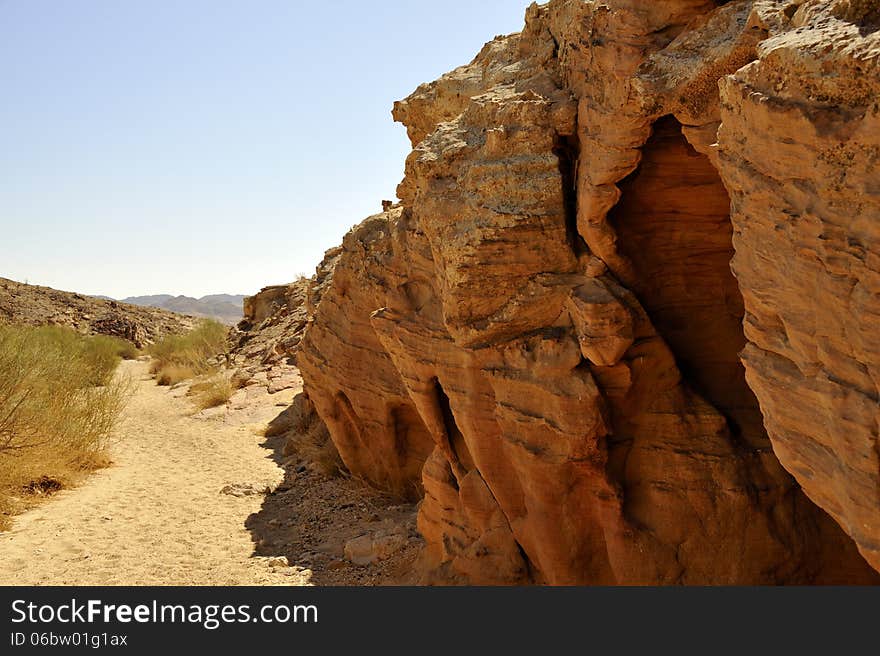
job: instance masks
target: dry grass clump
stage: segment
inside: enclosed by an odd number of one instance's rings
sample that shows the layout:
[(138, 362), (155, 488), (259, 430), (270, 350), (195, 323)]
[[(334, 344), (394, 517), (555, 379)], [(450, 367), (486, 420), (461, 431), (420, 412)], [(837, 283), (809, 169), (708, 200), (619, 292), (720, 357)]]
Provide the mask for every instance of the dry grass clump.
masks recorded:
[(0, 514), (0, 527), (7, 523), (9, 514), (35, 495), (46, 494), (76, 481), (83, 473), (106, 464), (105, 448), (108, 435), (118, 419), (129, 390), (128, 383), (114, 379), (113, 375), (120, 359), (119, 346), (113, 338), (84, 336), (64, 327), (17, 327), (0, 325)]
[(286, 435), (286, 442), (283, 450), (284, 456), (296, 456), (312, 464), (322, 473), (328, 476), (337, 476), (347, 473), (346, 468), (330, 436), (328, 429), (317, 413), (311, 401), (305, 393), (300, 393), (293, 400), (292, 405), (268, 425), (264, 432), (265, 437), (274, 437)]
[(235, 390), (232, 383), (228, 377), (222, 374), (218, 374), (203, 381), (193, 384), (188, 393), (194, 397), (194, 402), (199, 409), (204, 409), (221, 406), (227, 403)]
[(170, 363), (163, 366), (157, 366), (155, 362), (151, 365), (150, 372), (156, 375), (157, 384), (161, 386), (174, 386), (186, 380), (192, 379), (197, 375), (195, 371), (187, 366)]
[(210, 373), (216, 369), (215, 358), (225, 352), (228, 328), (219, 322), (211, 320), (203, 320), (192, 330), (183, 334), (170, 335), (149, 347), (148, 352), (153, 359), (150, 370), (156, 377), (159, 385), (174, 385), (199, 375)]

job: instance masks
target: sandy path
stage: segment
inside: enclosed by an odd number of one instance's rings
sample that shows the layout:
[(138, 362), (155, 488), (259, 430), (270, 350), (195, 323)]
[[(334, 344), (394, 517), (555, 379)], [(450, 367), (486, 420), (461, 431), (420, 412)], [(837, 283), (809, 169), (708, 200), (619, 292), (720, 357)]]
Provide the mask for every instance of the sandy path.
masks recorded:
[(239, 497), (219, 493), (223, 487), (236, 484), (261, 490), (282, 481), (283, 473), (256, 432), (258, 422), (237, 424), (192, 416), (192, 403), (157, 386), (148, 376), (145, 362), (123, 362), (120, 375), (130, 375), (136, 387), (110, 450), (114, 465), (91, 476), (81, 487), (60, 493), (50, 501), (16, 518), (12, 531), (0, 534), (0, 585), (286, 585), (306, 583), (309, 573), (292, 568), (272, 568), (265, 558), (253, 558), (254, 544), (244, 522), (261, 508), (263, 494)]

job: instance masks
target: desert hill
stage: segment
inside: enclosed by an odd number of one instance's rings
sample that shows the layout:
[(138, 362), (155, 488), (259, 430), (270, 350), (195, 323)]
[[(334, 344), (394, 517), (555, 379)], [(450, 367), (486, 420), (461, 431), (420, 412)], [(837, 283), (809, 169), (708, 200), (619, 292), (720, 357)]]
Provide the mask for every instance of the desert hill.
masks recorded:
[(142, 347), (157, 340), (166, 334), (178, 332), (193, 327), (195, 317), (160, 309), (144, 307), (122, 302), (18, 282), (0, 277), (0, 321), (26, 325), (58, 325), (72, 328), (82, 333), (112, 335), (127, 339)]

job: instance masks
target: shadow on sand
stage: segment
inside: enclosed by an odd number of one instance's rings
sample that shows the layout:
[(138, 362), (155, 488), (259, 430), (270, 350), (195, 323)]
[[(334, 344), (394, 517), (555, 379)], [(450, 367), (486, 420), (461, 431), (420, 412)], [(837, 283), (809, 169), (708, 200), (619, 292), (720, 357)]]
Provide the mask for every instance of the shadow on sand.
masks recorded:
[[(288, 443), (288, 433), (267, 437), (261, 445), (270, 452), (268, 456), (284, 470), (284, 479), (274, 490), (265, 495), (261, 509), (249, 516), (245, 523), (254, 544), (254, 556), (271, 557), (285, 556), (291, 566), (313, 570), (311, 580), (316, 585), (373, 585), (406, 584), (414, 582), (413, 564), (422, 544), (415, 528), (416, 504), (399, 504), (360, 482), (344, 476), (327, 477), (296, 454), (286, 455), (285, 448)], [(386, 561), (364, 566), (354, 565), (344, 557), (345, 542), (361, 536), (383, 531), (405, 532), (409, 541), (401, 551)], [(272, 424), (282, 425), (290, 420), (288, 407)]]

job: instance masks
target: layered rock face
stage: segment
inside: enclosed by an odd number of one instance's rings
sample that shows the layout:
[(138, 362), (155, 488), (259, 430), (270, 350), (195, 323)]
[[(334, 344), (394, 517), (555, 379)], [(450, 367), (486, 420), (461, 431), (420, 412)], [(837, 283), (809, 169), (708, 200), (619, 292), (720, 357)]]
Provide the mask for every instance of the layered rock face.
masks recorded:
[(732, 262), (746, 305), (745, 333), (749, 343), (743, 354), (749, 383), (761, 401), (765, 423), (780, 461), (797, 479), (808, 496), (837, 520), (876, 569), (880, 569), (880, 309), (880, 34), (880, 2), (803, 3), (792, 15), (792, 31), (773, 36), (760, 44), (760, 59), (722, 81), (721, 171), (731, 191), (736, 254)]
[(394, 115), (405, 124), (414, 147), (398, 194), (403, 203), (363, 222), (326, 259), (309, 294), (311, 317), (296, 356), (307, 390), (350, 471), (397, 495), (423, 498), (418, 523), (427, 543), (423, 561), (425, 582), (590, 584), (865, 583), (879, 580), (862, 557), (877, 546), (877, 378), (877, 267), (877, 120), (866, 101), (876, 102), (878, 44), (869, 27), (872, 3), (672, 0), (555, 0), (528, 10), (524, 32), (488, 43), (476, 59), (396, 104)]

